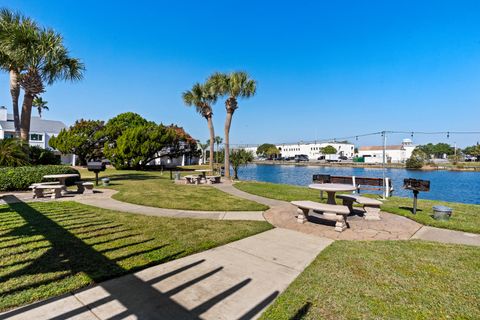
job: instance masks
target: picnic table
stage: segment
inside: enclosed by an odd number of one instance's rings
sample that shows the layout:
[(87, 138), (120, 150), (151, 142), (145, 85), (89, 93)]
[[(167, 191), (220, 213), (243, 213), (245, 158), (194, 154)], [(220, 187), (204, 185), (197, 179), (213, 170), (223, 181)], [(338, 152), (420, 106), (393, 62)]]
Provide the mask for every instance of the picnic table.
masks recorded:
[(311, 184), (308, 186), (309, 188), (327, 192), (328, 196), (327, 203), (328, 204), (336, 205), (335, 197), (335, 193), (338, 192), (345, 192), (354, 191), (356, 190), (356, 186), (348, 184), (330, 183), (324, 183), (322, 184)]
[(196, 169), (195, 172), (197, 172), (201, 173), (203, 181), (204, 180), (206, 180), (206, 173), (212, 171), (208, 169)]
[(66, 179), (71, 178), (79, 177), (79, 174), (54, 174), (50, 175), (47, 175), (43, 176), (43, 179), (54, 179), (58, 180), (60, 185), (62, 185), (62, 194), (64, 194), (67, 192), (66, 183)]

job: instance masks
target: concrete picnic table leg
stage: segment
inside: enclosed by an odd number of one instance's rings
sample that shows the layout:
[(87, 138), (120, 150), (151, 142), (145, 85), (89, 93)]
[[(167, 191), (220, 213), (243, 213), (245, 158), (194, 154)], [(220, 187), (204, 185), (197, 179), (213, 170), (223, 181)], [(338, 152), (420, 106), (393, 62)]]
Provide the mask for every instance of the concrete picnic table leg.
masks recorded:
[(329, 191), (327, 191), (328, 196), (327, 203), (328, 204), (330, 204), (335, 205), (336, 203), (335, 196), (335, 192)]
[(65, 195), (67, 192), (66, 182), (66, 178), (59, 178), (59, 182), (62, 187), (61, 195)]

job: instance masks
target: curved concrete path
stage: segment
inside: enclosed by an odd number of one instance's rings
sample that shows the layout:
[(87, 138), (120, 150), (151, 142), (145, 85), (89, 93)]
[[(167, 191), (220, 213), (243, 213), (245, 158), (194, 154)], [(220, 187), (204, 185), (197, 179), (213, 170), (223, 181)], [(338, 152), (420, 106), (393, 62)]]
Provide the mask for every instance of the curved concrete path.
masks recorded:
[(263, 212), (261, 211), (197, 211), (160, 208), (134, 204), (120, 201), (111, 198), (117, 191), (110, 189), (102, 189), (102, 192), (96, 193), (94, 195), (76, 196), (72, 198), (60, 198), (65, 201), (72, 200), (84, 204), (111, 210), (133, 213), (154, 216), (180, 218), (215, 219), (213, 220), (241, 220), (264, 221)]

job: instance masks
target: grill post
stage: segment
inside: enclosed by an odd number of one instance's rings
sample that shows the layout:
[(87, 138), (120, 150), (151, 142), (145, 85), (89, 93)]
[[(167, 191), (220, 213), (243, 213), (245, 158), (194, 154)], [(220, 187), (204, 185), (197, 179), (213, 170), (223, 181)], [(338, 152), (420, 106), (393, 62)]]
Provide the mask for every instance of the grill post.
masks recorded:
[(416, 214), (417, 208), (417, 200), (419, 191), (417, 190), (413, 190), (414, 199), (413, 200), (413, 214)]

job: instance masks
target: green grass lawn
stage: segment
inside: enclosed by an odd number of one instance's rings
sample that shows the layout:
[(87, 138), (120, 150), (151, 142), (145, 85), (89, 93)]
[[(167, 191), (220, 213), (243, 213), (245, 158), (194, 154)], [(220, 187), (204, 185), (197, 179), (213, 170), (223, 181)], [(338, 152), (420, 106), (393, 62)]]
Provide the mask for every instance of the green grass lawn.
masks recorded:
[(480, 319), (480, 248), (467, 246), (451, 245), (417, 241), (375, 241), (369, 242), (337, 241), (325, 249), (314, 261), (263, 314), (261, 319), (406, 319)]
[(178, 219), (144, 216), (105, 210), (72, 202), (37, 203), (22, 203), (0, 206), (0, 310), (59, 295), (101, 281), (172, 260), (217, 246), (261, 232), (272, 228), (267, 222), (239, 221), (221, 221), (190, 219)]
[[(480, 233), (480, 205), (476, 205), (418, 199), (418, 210), (415, 216), (411, 211), (413, 201), (411, 198), (391, 197), (383, 203), (385, 204), (380, 208), (384, 211), (404, 216), (425, 225), (468, 232)], [(274, 199), (287, 201), (300, 200), (305, 200), (320, 201), (319, 195), (319, 191), (310, 189), (306, 187), (259, 182), (241, 182), (234, 185), (237, 188), (246, 192)], [(449, 221), (439, 221), (432, 218), (433, 213), (431, 208), (435, 205), (445, 205), (453, 209), (453, 214)]]
[[(175, 184), (170, 178), (170, 173), (167, 171), (163, 172), (153, 171), (133, 171), (109, 169), (101, 173), (99, 177), (110, 177), (111, 181), (110, 188), (120, 191), (112, 197), (118, 200), (136, 204), (163, 208), (193, 210), (216, 211), (263, 211), (269, 208), (264, 205), (227, 194), (211, 186), (197, 185), (187, 185)], [(80, 170), (83, 179), (93, 179), (94, 174), (84, 169)]]

